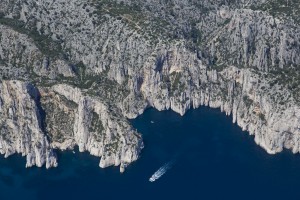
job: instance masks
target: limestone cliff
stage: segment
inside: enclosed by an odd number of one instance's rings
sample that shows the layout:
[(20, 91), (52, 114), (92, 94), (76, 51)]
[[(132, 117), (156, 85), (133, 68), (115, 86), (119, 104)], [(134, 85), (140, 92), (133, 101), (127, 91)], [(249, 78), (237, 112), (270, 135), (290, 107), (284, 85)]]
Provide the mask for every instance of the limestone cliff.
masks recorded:
[(2, 81), (0, 88), (0, 122), (1, 126), (0, 139), (0, 153), (5, 155), (7, 157), (15, 153), (20, 153), (24, 156), (26, 156), (26, 168), (35, 165), (40, 167), (45, 164), (47, 168), (57, 166), (57, 162), (56, 157), (50, 145), (47, 137), (42, 130), (42, 117), (37, 103), (36, 103), (38, 96), (38, 92), (32, 85), (18, 81)]
[(220, 109), (233, 117), (233, 122), (255, 136), (255, 142), (271, 153), (281, 152), (284, 148), (290, 149), (295, 153), (299, 152), (300, 120), (299, 104), (300, 96), (300, 52), (299, 3), (295, 0), (291, 0), (288, 5), (278, 0), (255, 1), (210, 1), (184, 0), (178, 1), (128, 0), (124, 1), (86, 0), (37, 0), (2, 0), (0, 4), (0, 69), (1, 85), (0, 90), (1, 152), (7, 156), (16, 152), (27, 156), (27, 166), (57, 166), (56, 158), (53, 149), (71, 149), (77, 144), (80, 151), (88, 151), (93, 155), (100, 157), (100, 168), (120, 164), (122, 172), (129, 163), (138, 159), (143, 145), (141, 136), (132, 128), (127, 119), (134, 118), (143, 113), (146, 108), (153, 107), (159, 110), (171, 109), (182, 115), (189, 109), (204, 105)]

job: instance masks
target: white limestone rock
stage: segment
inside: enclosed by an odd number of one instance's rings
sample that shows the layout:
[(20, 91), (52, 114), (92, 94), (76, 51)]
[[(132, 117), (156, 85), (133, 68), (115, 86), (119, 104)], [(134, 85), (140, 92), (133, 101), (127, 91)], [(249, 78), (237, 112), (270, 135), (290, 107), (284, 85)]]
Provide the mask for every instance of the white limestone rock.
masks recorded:
[(29, 167), (35, 165), (41, 168), (45, 163), (47, 168), (57, 166), (56, 156), (49, 144), (48, 139), (41, 129), (41, 119), (39, 109), (36, 104), (36, 92), (32, 85), (18, 81), (2, 81), (0, 85), (0, 100), (1, 104), (0, 113), (0, 153), (5, 155), (7, 157), (15, 153), (19, 153), (26, 157), (27, 162), (25, 167)]

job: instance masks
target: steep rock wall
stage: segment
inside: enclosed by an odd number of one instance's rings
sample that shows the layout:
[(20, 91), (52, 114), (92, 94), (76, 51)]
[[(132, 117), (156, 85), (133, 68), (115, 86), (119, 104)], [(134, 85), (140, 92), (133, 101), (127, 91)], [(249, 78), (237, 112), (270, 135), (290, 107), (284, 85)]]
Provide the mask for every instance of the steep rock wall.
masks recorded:
[(35, 165), (40, 167), (45, 164), (47, 168), (57, 166), (57, 162), (56, 157), (49, 143), (47, 136), (43, 133), (42, 128), (40, 112), (37, 106), (36, 101), (38, 91), (31, 85), (27, 83), (23, 83), (19, 81), (3, 81), (0, 85), (0, 125), (1, 129), (0, 134), (0, 153), (3, 154), (7, 157), (15, 153), (19, 153), (26, 157), (26, 168)]

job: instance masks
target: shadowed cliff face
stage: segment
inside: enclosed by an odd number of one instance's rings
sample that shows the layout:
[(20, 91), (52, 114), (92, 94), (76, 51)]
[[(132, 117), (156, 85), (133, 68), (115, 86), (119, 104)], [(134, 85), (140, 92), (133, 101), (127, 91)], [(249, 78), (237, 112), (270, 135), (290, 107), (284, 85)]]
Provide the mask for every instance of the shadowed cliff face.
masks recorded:
[[(274, 0), (266, 1), (151, 1), (107, 1), (103, 0), (77, 1), (73, 0), (41, 1), (26, 0), (10, 1), (3, 0), (0, 4), (0, 75), (2, 79), (0, 94), (0, 123), (5, 124), (0, 140), (0, 152), (8, 155), (17, 152), (27, 155), (27, 166), (47, 164), (47, 167), (56, 166), (56, 161), (53, 149), (69, 149), (78, 144), (80, 151), (88, 151), (93, 155), (101, 157), (100, 166), (120, 165), (123, 172), (126, 165), (136, 160), (143, 146), (141, 136), (133, 130), (127, 119), (134, 118), (143, 113), (147, 107), (154, 107), (159, 110), (171, 109), (183, 115), (188, 109), (208, 105), (232, 115), (234, 122), (255, 136), (255, 141), (270, 153), (280, 152), (285, 148), (291, 149), (294, 153), (299, 152), (299, 102), (300, 30), (298, 24), (299, 2)], [(28, 86), (39, 92), (39, 99), (34, 101), (24, 97), (30, 93), (21, 89)], [(27, 112), (32, 112), (37, 121), (27, 122)], [(41, 122), (40, 115), (36, 110), (45, 110), (45, 123)], [(14, 90), (20, 92), (13, 95), (6, 85), (14, 85)], [(24, 120), (27, 124), (21, 133), (14, 130), (22, 128)], [(9, 100), (23, 97), (22, 101)], [(31, 107), (25, 106), (26, 102), (31, 102)], [(23, 138), (35, 138), (29, 141)]]

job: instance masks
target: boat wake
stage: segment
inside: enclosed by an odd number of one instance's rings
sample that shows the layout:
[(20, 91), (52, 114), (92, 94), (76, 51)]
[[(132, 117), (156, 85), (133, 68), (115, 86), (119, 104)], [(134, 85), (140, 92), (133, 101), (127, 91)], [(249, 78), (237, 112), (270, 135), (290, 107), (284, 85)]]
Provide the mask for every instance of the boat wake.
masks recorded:
[(149, 179), (150, 182), (153, 182), (160, 178), (162, 176), (174, 165), (175, 161), (173, 160), (169, 162), (164, 165), (155, 172)]

